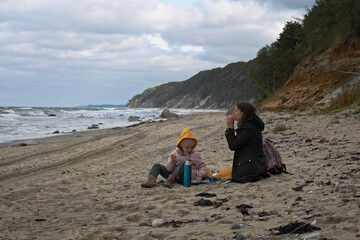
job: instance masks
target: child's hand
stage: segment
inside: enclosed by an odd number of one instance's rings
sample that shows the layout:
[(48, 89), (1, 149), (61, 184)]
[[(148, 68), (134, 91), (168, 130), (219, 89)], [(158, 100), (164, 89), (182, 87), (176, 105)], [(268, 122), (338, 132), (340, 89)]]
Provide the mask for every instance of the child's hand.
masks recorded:
[(176, 157), (178, 156), (177, 152), (174, 152), (171, 156), (171, 163), (175, 163), (176, 161)]
[(197, 180), (198, 181), (202, 181), (202, 175), (197, 175), (196, 181)]

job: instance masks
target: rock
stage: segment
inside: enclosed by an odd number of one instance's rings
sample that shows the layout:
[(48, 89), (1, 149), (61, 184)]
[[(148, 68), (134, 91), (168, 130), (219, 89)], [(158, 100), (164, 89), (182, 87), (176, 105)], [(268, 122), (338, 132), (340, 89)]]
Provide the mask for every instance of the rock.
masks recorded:
[(302, 238), (303, 240), (316, 239), (320, 239), (321, 237), (321, 233), (317, 232), (316, 232), (309, 234), (305, 236)]
[(241, 240), (245, 239), (245, 236), (239, 233), (238, 233), (235, 238), (235, 240)]
[(97, 129), (100, 127), (96, 124), (92, 124), (94, 125), (88, 127), (87, 129)]
[(107, 232), (103, 232), (103, 238), (106, 239), (119, 239), (120, 234), (118, 233)]
[(332, 119), (334, 120), (331, 120), (330, 124), (335, 124), (340, 123), (340, 121), (336, 119)]
[(56, 116), (56, 114), (50, 114), (47, 116), (52, 117)]
[(163, 110), (160, 116), (158, 117), (163, 118), (177, 118), (179, 115), (176, 114), (171, 112), (166, 108), (164, 109)]
[(54, 134), (59, 134), (60, 133), (59, 130), (57, 130), (52, 133)]
[(128, 119), (129, 122), (133, 122), (140, 121), (141, 118), (138, 116), (129, 116)]
[(247, 226), (244, 224), (233, 223), (230, 228), (232, 230), (244, 228)]
[(152, 227), (157, 227), (161, 226), (161, 225), (163, 222), (163, 220), (161, 219), (154, 219), (152, 222)]
[(120, 217), (126, 216), (126, 213), (122, 212), (119, 212), (117, 216), (118, 218), (122, 218)]
[(19, 141), (11, 143), (7, 146), (11, 147), (14, 147), (34, 145), (35, 145), (40, 143), (36, 140), (24, 140), (20, 142)]
[(240, 224), (236, 223), (233, 223), (230, 228), (231, 230), (240, 229), (241, 227), (240, 228)]

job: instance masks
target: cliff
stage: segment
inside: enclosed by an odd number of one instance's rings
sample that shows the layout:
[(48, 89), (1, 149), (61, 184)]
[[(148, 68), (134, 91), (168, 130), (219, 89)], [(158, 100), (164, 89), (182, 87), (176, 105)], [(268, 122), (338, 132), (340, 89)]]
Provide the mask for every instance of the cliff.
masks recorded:
[(359, 91), (360, 79), (360, 37), (350, 37), (343, 43), (329, 49), (317, 57), (309, 58), (304, 61), (296, 67), (292, 76), (276, 94), (276, 99), (264, 105), (262, 109), (277, 110), (289, 109), (293, 110), (318, 109), (327, 108), (331, 105), (331, 101), (341, 101), (341, 95), (346, 91)]
[(146, 107), (165, 108), (209, 108), (216, 109), (227, 108), (236, 102), (241, 100), (248, 101), (256, 98), (256, 93), (253, 86), (251, 85), (249, 76), (250, 68), (255, 65), (253, 60), (248, 62), (239, 62), (229, 64), (223, 68), (217, 68), (210, 70), (202, 71), (189, 79), (181, 82), (172, 82), (160, 85), (146, 90), (142, 93), (135, 96), (128, 102), (127, 107)]

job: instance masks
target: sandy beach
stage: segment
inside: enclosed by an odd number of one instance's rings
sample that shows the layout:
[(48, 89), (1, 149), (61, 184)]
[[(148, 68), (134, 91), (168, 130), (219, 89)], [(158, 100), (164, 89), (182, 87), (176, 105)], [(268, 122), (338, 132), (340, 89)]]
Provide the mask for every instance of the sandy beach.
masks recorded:
[[(97, 239), (112, 238), (104, 232), (112, 233), (114, 239), (275, 239), (327, 239), (360, 239), (359, 225), (360, 217), (360, 127), (359, 114), (313, 115), (309, 113), (285, 113), (259, 112), (266, 125), (263, 136), (272, 140), (280, 152), (290, 174), (279, 174), (255, 183), (239, 184), (235, 183), (198, 185), (187, 188), (177, 184), (171, 189), (160, 186), (150, 189), (144, 189), (139, 186), (145, 180), (153, 163), (166, 163), (168, 155), (174, 148), (179, 135), (185, 127), (189, 127), (198, 139), (197, 149), (211, 170), (220, 170), (231, 165), (233, 154), (228, 148), (224, 134), (225, 128), (225, 114), (221, 112), (187, 115), (163, 122), (143, 124), (131, 127), (79, 132), (43, 139), (21, 141), (0, 144), (0, 239)], [(293, 229), (282, 235), (271, 229), (296, 223), (305, 223), (310, 232), (300, 233)], [(286, 130), (278, 132), (271, 131), (279, 124), (285, 125)], [(154, 219), (161, 219), (159, 226), (152, 226)], [(28, 146), (18, 146), (22, 141)], [(310, 233), (318, 238), (309, 238)]]

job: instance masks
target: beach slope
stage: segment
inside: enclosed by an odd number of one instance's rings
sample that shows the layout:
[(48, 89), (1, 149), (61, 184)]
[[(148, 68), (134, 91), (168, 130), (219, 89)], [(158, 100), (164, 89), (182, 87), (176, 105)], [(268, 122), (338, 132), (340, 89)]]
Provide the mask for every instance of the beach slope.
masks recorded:
[[(179, 135), (185, 127), (190, 128), (199, 141), (197, 148), (211, 170), (220, 170), (231, 165), (233, 154), (228, 148), (224, 134), (225, 128), (225, 116), (223, 112), (187, 115), (164, 122), (144, 124), (132, 127), (90, 131), (49, 139), (36, 140), (34, 145), (11, 147), (3, 144), (0, 150), (0, 239), (104, 239), (103, 232), (110, 232), (119, 239), (232, 239), (236, 236), (241, 239), (294, 239), (312, 232), (295, 234), (299, 231), (311, 230), (327, 239), (359, 239), (360, 191), (360, 148), (360, 127), (359, 116), (350, 114), (326, 115), (296, 114), (263, 112), (259, 114), (267, 125), (263, 136), (272, 139), (281, 154), (290, 174), (277, 175), (255, 183), (241, 184), (234, 183), (197, 185), (186, 188), (177, 184), (171, 189), (161, 186), (145, 190), (139, 186), (147, 177), (148, 172), (154, 163), (166, 163), (168, 155), (174, 148)], [(304, 223), (303, 229), (293, 229), (285, 235), (277, 235), (278, 231), (272, 229), (289, 224), (288, 229), (296, 223)], [(273, 132), (275, 127), (283, 124), (287, 130)], [(161, 219), (162, 225), (152, 226), (153, 219)]]

